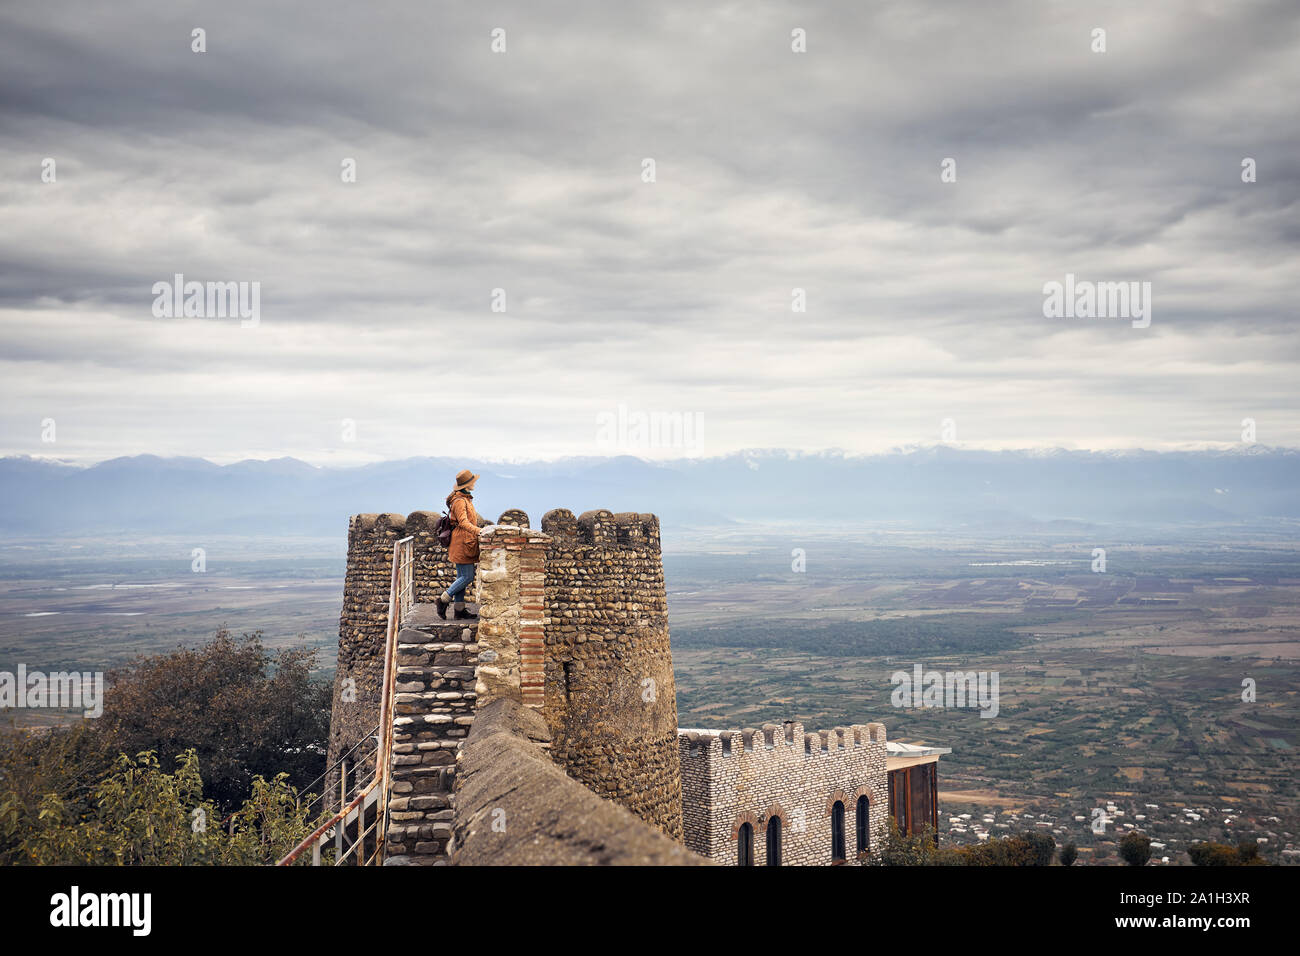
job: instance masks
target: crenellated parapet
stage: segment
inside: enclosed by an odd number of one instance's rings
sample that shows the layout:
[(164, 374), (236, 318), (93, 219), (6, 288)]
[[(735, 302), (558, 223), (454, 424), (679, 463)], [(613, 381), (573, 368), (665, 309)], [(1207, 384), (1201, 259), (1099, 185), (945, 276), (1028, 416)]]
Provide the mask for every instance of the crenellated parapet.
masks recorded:
[(752, 759), (779, 761), (788, 755), (788, 751), (801, 752), (807, 757), (833, 756), (841, 751), (878, 746), (883, 749), (887, 743), (885, 727), (880, 723), (857, 724), (806, 733), (802, 722), (790, 721), (783, 724), (764, 724), (762, 728), (748, 728), (737, 730), (681, 730), (678, 735), (683, 744), (683, 756), (712, 755), (725, 758), (738, 754), (752, 755)]
[(498, 525), (509, 525), (527, 529), (525, 528), (530, 528), (529, 517), (523, 510), (511, 508), (501, 514), (497, 521)]
[(615, 548), (626, 547), (637, 549), (646, 548), (656, 551), (660, 549), (659, 519), (653, 514), (629, 512), (615, 513), (602, 509), (587, 511), (575, 518), (571, 511), (561, 508), (550, 511), (543, 517), (542, 530), (551, 535), (558, 546), (574, 546), (589, 545)]

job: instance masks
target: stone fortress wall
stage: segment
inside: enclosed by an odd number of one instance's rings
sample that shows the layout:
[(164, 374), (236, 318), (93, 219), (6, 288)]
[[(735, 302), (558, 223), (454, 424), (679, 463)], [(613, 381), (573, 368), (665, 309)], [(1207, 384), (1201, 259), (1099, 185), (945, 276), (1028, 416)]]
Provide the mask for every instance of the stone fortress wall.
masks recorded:
[(802, 723), (788, 722), (739, 731), (683, 731), (679, 736), (686, 846), (720, 864), (737, 864), (739, 827), (746, 822), (752, 826), (754, 865), (766, 864), (766, 828), (771, 817), (781, 818), (781, 861), (783, 865), (828, 865), (832, 863), (831, 813), (836, 801), (844, 803), (845, 863), (858, 863), (856, 809), (859, 796), (869, 798), (868, 845), (871, 852), (879, 851), (887, 837), (889, 825), (885, 727), (877, 722), (805, 734)]
[[(409, 844), (433, 845), (426, 830), (436, 825), (440, 841), (445, 834), (446, 800), (455, 785), (455, 760), (479, 706), (503, 696), (514, 696), (543, 715), (550, 733), (549, 754), (557, 764), (599, 796), (613, 800), (675, 840), (683, 838), (675, 697), (657, 517), (596, 510), (577, 517), (562, 508), (546, 514), (541, 532), (530, 529), (528, 515), (511, 508), (483, 537), (477, 582), (482, 611), (471, 639), (434, 638), (400, 634), (395, 769), (402, 778), (420, 775), (405, 796), (424, 810)], [(455, 576), (434, 531), (439, 515), (433, 511), (408, 514), (357, 515), (350, 520), (347, 569), (328, 756), (330, 764), (355, 747), (355, 754), (374, 752), (365, 739), (378, 723), (392, 556), (395, 541), (413, 535), (415, 603), (430, 604)], [(393, 809), (415, 815), (415, 805)], [(337, 792), (337, 775), (326, 784)]]

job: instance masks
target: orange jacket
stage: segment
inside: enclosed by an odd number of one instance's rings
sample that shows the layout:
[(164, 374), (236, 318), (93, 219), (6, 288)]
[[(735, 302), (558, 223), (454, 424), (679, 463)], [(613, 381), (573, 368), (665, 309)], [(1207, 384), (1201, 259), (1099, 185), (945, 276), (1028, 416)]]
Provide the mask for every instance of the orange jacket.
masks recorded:
[(473, 505), (471, 496), (464, 492), (453, 492), (447, 499), (448, 513), (453, 524), (453, 528), (448, 557), (453, 564), (468, 564), (477, 563), (480, 555), (479, 534), (479, 517)]

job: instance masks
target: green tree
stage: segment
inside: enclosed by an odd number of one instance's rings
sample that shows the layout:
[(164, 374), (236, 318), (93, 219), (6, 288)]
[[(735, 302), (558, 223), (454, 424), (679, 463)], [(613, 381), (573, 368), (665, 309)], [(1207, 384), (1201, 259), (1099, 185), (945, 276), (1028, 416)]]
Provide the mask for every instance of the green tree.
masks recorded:
[[(103, 718), (38, 733), (0, 725), (0, 864), (68, 861), (89, 864), (114, 862), (193, 863), (261, 860), (289, 848), (298, 829), (295, 792), (309, 787), (323, 768), (329, 716), (329, 687), (310, 681), (313, 654), (300, 650), (268, 655), (256, 633), (236, 641), (223, 631), (207, 646), (138, 660), (112, 675)], [(222, 838), (180, 837), (185, 827), (218, 828), (234, 810), (233, 825), (225, 826)], [(175, 774), (163, 773), (152, 754), (183, 755)]]
[(251, 795), (225, 826), (214, 803), (204, 799), (197, 755), (191, 749), (178, 757), (175, 773), (165, 772), (153, 752), (121, 757), (94, 787), (88, 801), (67, 800), (57, 792), (47, 792), (40, 800), (36, 816), (6, 853), (6, 864), (67, 865), (255, 865), (272, 863), (313, 829), (307, 811), (299, 809), (298, 796), (282, 774), (270, 781), (255, 777)]
[(1188, 852), (1193, 864), (1197, 866), (1218, 866), (1267, 865), (1266, 861), (1259, 856), (1259, 846), (1255, 841), (1243, 840), (1236, 847), (1209, 841), (1194, 844), (1189, 847)]
[(271, 779), (283, 772), (299, 789), (307, 786), (324, 770), (331, 688), (310, 678), (315, 652), (298, 648), (271, 655), (262, 645), (260, 632), (235, 640), (223, 629), (206, 646), (138, 659), (110, 674), (104, 712), (97, 724), (104, 750), (129, 754), (152, 751), (171, 755), (194, 749), (206, 774), (206, 794), (224, 811), (232, 810), (249, 794), (256, 776)]
[(63, 804), (75, 810), (89, 806), (96, 782), (112, 768), (114, 755), (103, 747), (103, 739), (86, 723), (43, 731), (20, 730), (11, 721), (0, 729), (0, 864), (11, 862), (21, 841), (34, 828), (48, 794), (58, 794)]
[(1055, 840), (1050, 834), (1040, 831), (1027, 831), (1020, 836), (1029, 845), (1033, 859), (1030, 865), (1039, 866), (1050, 866), (1055, 854), (1056, 845)]
[(1061, 865), (1066, 866), (1071, 866), (1076, 862), (1078, 854), (1077, 847), (1074, 842), (1069, 842), (1062, 847), (1059, 856)]
[(888, 866), (1044, 866), (1050, 865), (1055, 852), (1055, 841), (1050, 835), (1032, 831), (1016, 836), (990, 839), (981, 843), (957, 848), (939, 846), (931, 829), (908, 836), (902, 835), (891, 817), (889, 835), (881, 851), (872, 858), (873, 864)]
[(1021, 835), (1002, 838), (992, 838), (979, 844), (963, 847), (960, 851), (965, 858), (968, 866), (1025, 866), (1036, 865), (1037, 854), (1034, 847)]
[(1144, 832), (1134, 830), (1126, 834), (1119, 842), (1119, 854), (1129, 866), (1144, 866), (1149, 861), (1151, 854), (1151, 840)]

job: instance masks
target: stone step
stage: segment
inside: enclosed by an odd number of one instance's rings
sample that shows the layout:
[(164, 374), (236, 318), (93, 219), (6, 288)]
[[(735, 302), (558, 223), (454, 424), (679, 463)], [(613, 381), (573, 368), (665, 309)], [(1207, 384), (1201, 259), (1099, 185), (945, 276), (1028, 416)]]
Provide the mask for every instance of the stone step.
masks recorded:
[[(409, 732), (399, 734), (395, 737), (394, 754), (408, 755), (415, 753), (423, 754), (438, 751), (449, 751), (455, 759), (459, 755), (460, 747), (468, 733), (466, 728), (457, 727), (449, 728), (431, 726), (426, 728), (412, 728)], [(449, 736), (436, 736), (441, 731)]]
[(416, 682), (427, 684), (425, 688), (399, 688), (399, 692), (410, 689), (433, 690), (439, 687), (452, 690), (457, 689), (457, 685), (464, 689), (473, 690), (478, 668), (471, 666), (467, 667), (459, 665), (428, 665), (424, 666), (401, 666), (395, 679), (397, 684), (410, 684)]
[(458, 620), (453, 617), (455, 610), (448, 608), (446, 619), (438, 617), (435, 604), (415, 604), (407, 614), (403, 626), (414, 629), (441, 628), (455, 626), (476, 625), (478, 621), (478, 604), (467, 604), (466, 609), (473, 617)]
[(405, 628), (398, 633), (398, 648), (419, 647), (431, 645), (438, 645), (446, 647), (477, 647), (476, 636), (476, 627), (459, 627), (443, 629), (445, 633), (433, 633), (428, 630), (421, 630)]
[(396, 716), (394, 720), (394, 728), (406, 733), (410, 733), (410, 728), (422, 728), (434, 726), (466, 726), (457, 722), (461, 716), (468, 716), (455, 712), (436, 712), (438, 713), (406, 714)]

